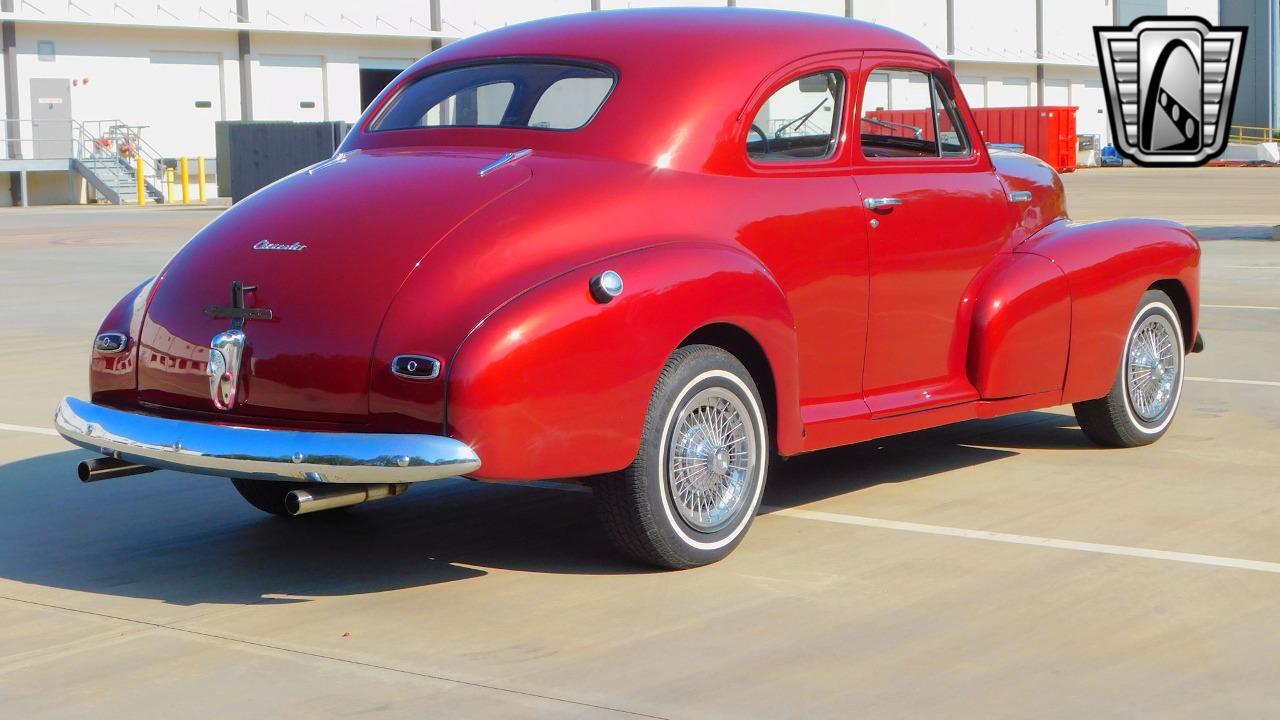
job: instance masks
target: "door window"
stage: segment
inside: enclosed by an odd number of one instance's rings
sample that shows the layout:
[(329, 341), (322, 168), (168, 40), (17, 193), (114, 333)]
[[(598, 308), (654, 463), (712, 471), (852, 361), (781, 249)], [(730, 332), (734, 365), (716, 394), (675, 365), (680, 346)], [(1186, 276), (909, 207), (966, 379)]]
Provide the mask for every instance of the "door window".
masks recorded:
[(948, 90), (930, 74), (919, 70), (882, 69), (869, 74), (863, 97), (860, 130), (862, 152), (865, 157), (875, 158), (967, 156), (971, 147), (956, 105)]
[(823, 71), (798, 78), (779, 89), (763, 104), (754, 117), (746, 142), (746, 151), (753, 160), (765, 162), (788, 161), (811, 161), (829, 158), (834, 154), (837, 145), (844, 94), (844, 78), (837, 71)]

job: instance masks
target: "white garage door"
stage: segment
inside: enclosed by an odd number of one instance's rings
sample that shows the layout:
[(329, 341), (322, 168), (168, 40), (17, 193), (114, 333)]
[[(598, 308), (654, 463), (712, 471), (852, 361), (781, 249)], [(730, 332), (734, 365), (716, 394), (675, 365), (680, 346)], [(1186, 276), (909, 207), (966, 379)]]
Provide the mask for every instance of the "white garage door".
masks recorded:
[(1072, 89), (1072, 104), (1078, 106), (1077, 117), (1077, 132), (1081, 134), (1096, 135), (1100, 136), (1104, 145), (1112, 143), (1108, 117), (1105, 112), (1105, 97), (1101, 81), (1089, 81), (1075, 84)]
[(988, 96), (988, 104), (992, 107), (1023, 107), (1031, 104), (1030, 85), (1029, 80), (1025, 78), (1006, 78), (990, 84)]
[(253, 79), (253, 115), (255, 120), (324, 121), (324, 81), (321, 56), (261, 55), (258, 60), (257, 72)]
[(959, 81), (963, 94), (968, 105), (972, 108), (982, 108), (987, 106), (986, 97), (986, 78), (982, 77), (960, 77)]
[(214, 122), (223, 119), (221, 56), (217, 53), (151, 51), (146, 87), (159, 89), (154, 95), (148, 93), (146, 117), (133, 122), (144, 122), (149, 126), (141, 132), (143, 139), (165, 157), (192, 156), (213, 156), (215, 152)]
[(1068, 106), (1072, 104), (1070, 98), (1070, 83), (1066, 80), (1045, 80), (1044, 87), (1044, 104), (1050, 106)]

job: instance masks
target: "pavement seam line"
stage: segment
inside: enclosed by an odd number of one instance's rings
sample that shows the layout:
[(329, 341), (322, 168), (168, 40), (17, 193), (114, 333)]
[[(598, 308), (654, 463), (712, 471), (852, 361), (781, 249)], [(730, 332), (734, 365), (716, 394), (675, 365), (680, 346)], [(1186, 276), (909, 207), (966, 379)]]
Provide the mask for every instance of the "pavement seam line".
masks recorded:
[(792, 508), (761, 507), (762, 512), (792, 518), (866, 527), (1023, 545), (1170, 561), (1280, 574), (1280, 563), (1218, 556), (1068, 540), (991, 531), (967, 529)]
[(1186, 380), (1197, 382), (1202, 382), (1226, 384), (1252, 385), (1257, 386), (1280, 387), (1280, 382), (1274, 381), (1252, 380), (1217, 378), (1187, 376)]
[(1270, 311), (1280, 310), (1280, 306), (1265, 306), (1243, 305), (1202, 304), (1201, 307), (1205, 308), (1224, 309), (1260, 310), (1272, 310)]
[(50, 428), (44, 428), (32, 426), (0, 423), (0, 430), (33, 434), (38, 434), (52, 436), (57, 436), (60, 434), (57, 431)]
[(630, 711), (613, 707), (498, 686), (480, 682), (463, 680), (402, 668), (324, 654), (319, 652), (304, 650), (176, 626), (179, 620), (169, 624), (160, 623), (68, 607), (60, 605), (23, 599), (0, 594), (0, 599), (22, 604), (113, 620), (210, 639), (347, 664), (371, 669), (403, 674), (437, 681), (568, 704), (654, 720), (669, 720), (665, 717)]

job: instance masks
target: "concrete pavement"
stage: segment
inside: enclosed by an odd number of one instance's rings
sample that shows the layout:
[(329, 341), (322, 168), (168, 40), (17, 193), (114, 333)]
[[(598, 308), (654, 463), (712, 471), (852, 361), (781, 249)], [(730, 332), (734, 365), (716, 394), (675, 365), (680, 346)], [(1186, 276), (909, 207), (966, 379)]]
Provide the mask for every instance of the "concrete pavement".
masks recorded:
[[(773, 718), (926, 717), (1022, 718), (1259, 717), (1280, 705), (1280, 502), (1275, 471), (1280, 459), (1280, 243), (1249, 239), (1204, 242), (1203, 327), (1209, 351), (1190, 358), (1182, 405), (1169, 435), (1152, 447), (1114, 452), (1089, 446), (1066, 408), (969, 423), (797, 458), (775, 466), (762, 513), (738, 551), (719, 565), (681, 573), (653, 573), (617, 559), (596, 529), (587, 494), (571, 488), (489, 485), (453, 480), (413, 488), (406, 496), (335, 514), (279, 521), (252, 510), (225, 481), (165, 472), (88, 485), (76, 481), (72, 465), (89, 455), (44, 432), (58, 397), (85, 391), (87, 342), (114, 300), (159, 267), (212, 213), (107, 209), (0, 211), (0, 375), (9, 380), (0, 414), (0, 716), (30, 718), (107, 717)], [(1280, 223), (1280, 172), (1250, 169), (1187, 171), (1097, 170), (1066, 176), (1072, 210), (1080, 220), (1161, 213), (1232, 237)]]

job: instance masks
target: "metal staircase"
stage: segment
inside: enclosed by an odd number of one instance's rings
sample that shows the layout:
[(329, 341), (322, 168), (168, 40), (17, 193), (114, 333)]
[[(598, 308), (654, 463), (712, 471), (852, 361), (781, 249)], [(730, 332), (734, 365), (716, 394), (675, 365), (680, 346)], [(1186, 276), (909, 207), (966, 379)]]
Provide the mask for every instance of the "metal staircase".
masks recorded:
[[(140, 127), (113, 120), (77, 122), (73, 120), (72, 127), (76, 155), (72, 160), (72, 168), (89, 183), (101, 197), (114, 204), (136, 203), (138, 199), (135, 157), (142, 158), (144, 193), (147, 199), (157, 203), (168, 201), (159, 189), (163, 164), (159, 154), (140, 137)], [(120, 151), (125, 142), (129, 145), (131, 157), (124, 157)]]
[[(73, 160), (73, 167), (95, 190), (101, 197), (114, 204), (135, 204), (137, 200), (136, 168), (124, 159), (117, 155), (93, 157)], [(147, 199), (156, 203), (166, 202), (163, 193), (149, 180), (144, 177), (144, 193)]]
[[(163, 157), (140, 137), (142, 126), (132, 126), (117, 120), (94, 121), (9, 119), (0, 122), (0, 172), (19, 172), (25, 184), (26, 172), (71, 171), (83, 177), (99, 199), (116, 204), (133, 204), (138, 201), (137, 168), (141, 159), (144, 200), (157, 203), (172, 202), (161, 190), (166, 167)], [(24, 183), (22, 194), (25, 202), (26, 188)]]

